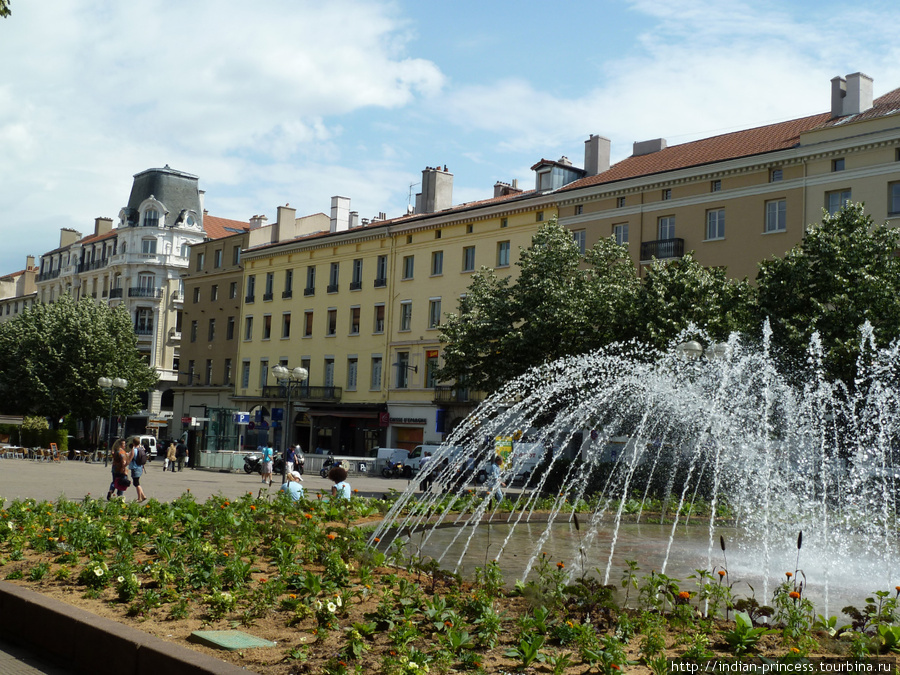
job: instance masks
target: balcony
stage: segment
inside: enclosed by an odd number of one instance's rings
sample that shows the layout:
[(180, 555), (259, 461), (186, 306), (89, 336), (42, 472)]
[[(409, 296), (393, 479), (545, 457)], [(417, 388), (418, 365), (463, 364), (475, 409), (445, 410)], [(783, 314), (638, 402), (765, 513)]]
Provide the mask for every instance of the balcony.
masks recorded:
[(442, 385), (434, 387), (434, 397), (433, 402), (438, 405), (457, 404), (470, 404), (474, 405), (483, 401), (485, 397), (485, 392), (474, 391), (454, 385)]
[(385, 287), (386, 285), (386, 278), (376, 278), (374, 281), (374, 287), (378, 288)]
[[(291, 398), (296, 401), (316, 401), (339, 402), (342, 396), (342, 388), (331, 386), (310, 386), (306, 385), (298, 386), (296, 384)], [(263, 387), (262, 394), (263, 398), (276, 399), (287, 399), (287, 388), (281, 385)]]
[(350, 290), (353, 291), (357, 290), (361, 290), (362, 285), (362, 281), (352, 281), (350, 284)]
[(287, 299), (292, 298), (292, 290), (286, 290), (282, 292), (282, 297), (283, 299)]
[(114, 288), (109, 291), (109, 298), (112, 299), (117, 299), (117, 298), (121, 299), (123, 296), (123, 288)]
[(152, 326), (141, 325), (143, 326), (135, 326), (135, 334), (138, 336), (152, 336), (154, 331)]
[(77, 272), (81, 273), (93, 270), (99, 269), (106, 266), (108, 262), (108, 258), (102, 258), (102, 259), (91, 261), (87, 261), (80, 263), (77, 267)]
[(245, 298), (245, 303), (254, 303), (255, 301), (255, 294), (253, 295), (247, 295)]
[(272, 292), (268, 292), (263, 294), (263, 301), (272, 301), (273, 299), (273, 294)]
[(315, 294), (315, 288), (313, 287), (306, 287), (304, 290), (304, 296), (311, 296)]
[(52, 271), (43, 273), (38, 276), (38, 281), (44, 281), (52, 279), (58, 278), (60, 274), (60, 268)]
[(648, 262), (654, 258), (661, 260), (667, 259), (682, 258), (684, 254), (684, 240), (680, 238), (675, 238), (671, 239), (641, 242), (640, 255), (641, 262)]
[(337, 293), (339, 289), (339, 288), (338, 284), (329, 284), (327, 287), (327, 293)]
[(128, 297), (133, 298), (151, 298), (158, 299), (163, 297), (163, 288), (134, 287), (128, 288)]

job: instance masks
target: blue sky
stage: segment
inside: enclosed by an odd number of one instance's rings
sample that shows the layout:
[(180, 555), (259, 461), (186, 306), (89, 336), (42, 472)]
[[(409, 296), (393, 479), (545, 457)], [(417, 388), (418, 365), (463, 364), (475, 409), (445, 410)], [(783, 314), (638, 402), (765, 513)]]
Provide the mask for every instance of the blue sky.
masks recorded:
[(610, 137), (614, 161), (630, 155), (632, 142), (664, 136), (670, 144), (828, 110), (831, 77), (861, 71), (874, 77), (876, 97), (900, 85), (899, 3), (893, 2), (801, 2), (669, 0), (520, 2), (460, 0), (442, 3), (341, 0), (258, 0), (252, 3), (229, 0), (13, 0), (11, 18), (0, 21), (0, 193), (0, 274), (22, 269), (27, 254), (39, 255), (56, 247), (61, 226), (89, 234), (97, 215), (115, 218), (127, 201), (134, 173), (165, 165), (198, 175), (210, 214), (247, 221), (255, 213), (274, 218), (277, 206), (289, 203), (302, 215), (329, 210), (331, 195), (347, 195), (362, 218), (405, 213), (410, 183), (418, 183), (423, 167), (446, 164), (454, 176), (454, 203), (489, 197), (496, 180), (534, 186), (529, 167), (541, 158), (567, 156), (581, 166), (584, 140), (593, 132)]

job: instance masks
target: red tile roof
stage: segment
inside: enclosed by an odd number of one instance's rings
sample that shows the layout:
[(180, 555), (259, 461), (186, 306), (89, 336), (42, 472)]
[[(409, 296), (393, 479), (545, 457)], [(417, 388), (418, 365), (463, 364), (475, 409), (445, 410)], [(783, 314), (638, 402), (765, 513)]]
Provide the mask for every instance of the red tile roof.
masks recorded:
[(900, 112), (900, 88), (874, 100), (873, 108), (861, 114), (832, 119), (829, 112), (671, 146), (654, 153), (626, 158), (603, 173), (583, 178), (561, 188), (561, 192), (602, 184), (692, 167), (791, 148), (799, 144), (801, 134), (812, 130), (834, 126), (849, 122), (862, 121)]
[(250, 226), (249, 222), (245, 222), (227, 219), (204, 214), (203, 219), (203, 224), (207, 237), (214, 240), (240, 233), (250, 230)]

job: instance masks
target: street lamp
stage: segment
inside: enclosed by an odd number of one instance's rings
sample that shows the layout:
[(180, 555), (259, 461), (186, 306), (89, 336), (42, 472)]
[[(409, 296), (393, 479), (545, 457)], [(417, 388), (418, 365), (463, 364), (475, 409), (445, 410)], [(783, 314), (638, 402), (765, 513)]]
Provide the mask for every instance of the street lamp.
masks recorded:
[(282, 432), (282, 457), (283, 461), (282, 470), (282, 484), (286, 479), (285, 473), (287, 464), (286, 460), (289, 437), (288, 430), (288, 422), (290, 419), (292, 425), (292, 398), (295, 387), (308, 379), (308, 372), (305, 368), (297, 367), (290, 369), (280, 364), (272, 368), (272, 374), (286, 390), (286, 404), (282, 422), (283, 427)]
[(107, 435), (107, 448), (104, 454), (104, 467), (108, 465), (109, 454), (112, 444), (112, 425), (113, 405), (117, 390), (123, 390), (127, 388), (128, 384), (127, 380), (117, 377), (113, 379), (101, 376), (98, 380), (98, 385), (103, 389), (108, 391), (110, 396), (110, 402)]

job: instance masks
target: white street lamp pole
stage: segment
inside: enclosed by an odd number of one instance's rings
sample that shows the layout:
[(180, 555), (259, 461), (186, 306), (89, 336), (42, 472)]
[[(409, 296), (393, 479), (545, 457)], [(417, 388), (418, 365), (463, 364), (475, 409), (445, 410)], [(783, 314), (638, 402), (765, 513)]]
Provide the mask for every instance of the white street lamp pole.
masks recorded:
[(292, 405), (292, 400), (294, 387), (308, 379), (308, 372), (305, 368), (297, 367), (290, 369), (282, 365), (277, 365), (272, 370), (273, 375), (286, 390), (286, 404), (282, 419), (282, 476), (282, 484), (286, 479), (286, 461), (289, 438), (288, 426), (293, 424)]
[(110, 396), (110, 402), (107, 433), (107, 447), (104, 456), (104, 466), (108, 465), (109, 452), (111, 451), (113, 431), (112, 433), (112, 424), (113, 406), (117, 390), (123, 390), (127, 388), (128, 384), (127, 380), (118, 377), (113, 379), (101, 376), (98, 380), (98, 385), (103, 389), (108, 391)]

